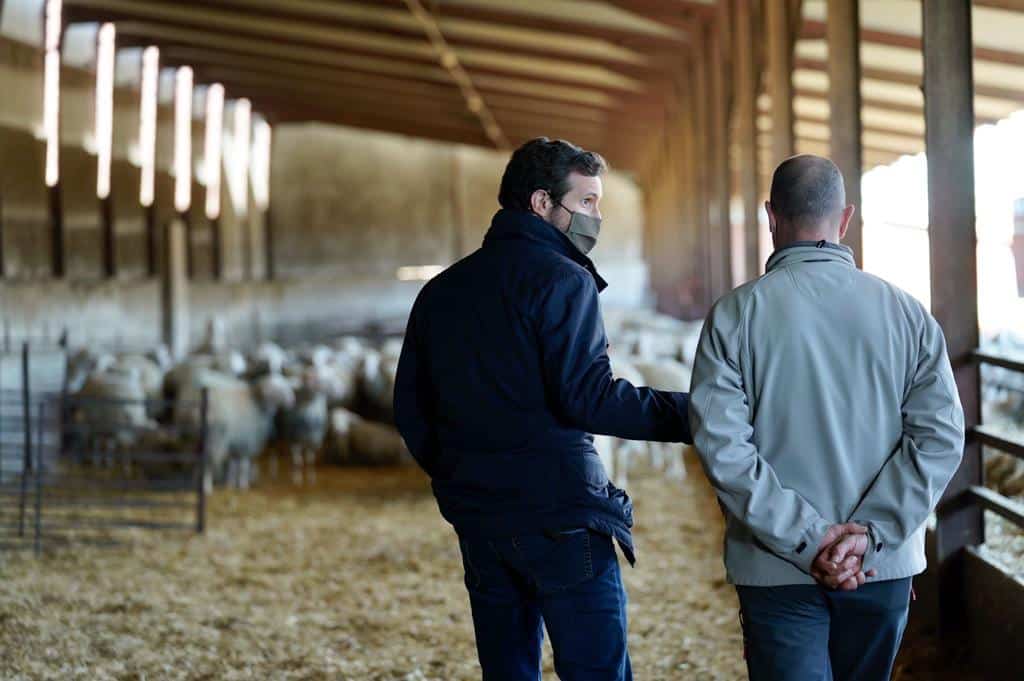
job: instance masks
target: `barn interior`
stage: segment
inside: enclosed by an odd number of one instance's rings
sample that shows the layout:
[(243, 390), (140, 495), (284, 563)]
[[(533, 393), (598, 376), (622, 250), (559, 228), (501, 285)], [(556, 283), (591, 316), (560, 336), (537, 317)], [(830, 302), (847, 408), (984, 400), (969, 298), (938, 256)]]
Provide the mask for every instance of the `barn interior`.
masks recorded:
[[(916, 580), (911, 629), (893, 675), (900, 680), (1017, 678), (1020, 662), (1012, 652), (1024, 622), (1024, 84), (1024, 1), (1008, 0), (0, 0), (0, 587), (0, 677), (14, 679), (470, 679), (479, 677), (457, 543), (392, 423), (394, 375), (409, 309), (425, 281), (478, 248), (496, 210), (499, 180), (512, 150), (536, 136), (566, 139), (607, 158), (601, 240), (592, 258), (610, 285), (601, 297), (611, 347), (645, 385), (686, 391), (700, 327), (715, 299), (762, 273), (772, 246), (763, 208), (774, 166), (796, 153), (828, 155), (843, 171), (849, 201), (859, 207), (846, 240), (862, 269), (894, 282), (927, 304), (944, 329), (970, 431), (963, 464), (929, 526), (929, 569)], [(627, 572), (634, 668), (639, 679), (745, 679), (736, 600), (721, 563), (722, 516), (692, 450), (648, 445), (605, 453), (610, 474), (636, 499), (639, 564)]]

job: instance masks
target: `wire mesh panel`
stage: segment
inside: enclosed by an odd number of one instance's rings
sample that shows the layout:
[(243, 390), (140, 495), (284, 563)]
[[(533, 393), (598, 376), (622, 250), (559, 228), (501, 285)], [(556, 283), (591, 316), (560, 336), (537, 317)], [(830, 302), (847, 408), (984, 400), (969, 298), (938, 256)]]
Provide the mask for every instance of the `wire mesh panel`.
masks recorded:
[(21, 465), (11, 467), (0, 487), (0, 549), (31, 548), (38, 552), (45, 548), (70, 544), (111, 544), (129, 538), (132, 532), (147, 530), (203, 531), (205, 523), (205, 498), (207, 394), (195, 403), (66, 394), (62, 391), (36, 391), (30, 379), (20, 390), (0, 393), (0, 410), (14, 420), (20, 409), (21, 427), (13, 430), (21, 437)]

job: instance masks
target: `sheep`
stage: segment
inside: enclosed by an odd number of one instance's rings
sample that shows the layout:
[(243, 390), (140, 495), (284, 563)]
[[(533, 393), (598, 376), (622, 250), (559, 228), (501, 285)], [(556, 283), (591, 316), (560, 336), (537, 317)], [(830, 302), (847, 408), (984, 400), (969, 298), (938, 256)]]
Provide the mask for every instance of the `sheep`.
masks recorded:
[(124, 372), (136, 371), (141, 384), (146, 402), (145, 409), (147, 414), (155, 419), (159, 414), (159, 401), (162, 396), (162, 390), (164, 378), (164, 371), (156, 362), (145, 355), (125, 353), (118, 356), (111, 368), (115, 371)]
[(362, 419), (352, 421), (349, 442), (354, 463), (369, 465), (386, 465), (405, 464), (411, 462), (412, 458), (402, 438), (396, 429), (392, 425)]
[(391, 355), (385, 355), (376, 351), (370, 351), (365, 354), (360, 380), (361, 393), (369, 411), (373, 416), (389, 421), (393, 421), (393, 400), (398, 362), (398, 357)]
[[(189, 375), (189, 381), (179, 387), (178, 401), (175, 405), (174, 422), (184, 433), (197, 433), (200, 425), (199, 406), (203, 387), (208, 390), (207, 443), (208, 462), (204, 475), (204, 486), (209, 492), (214, 481), (229, 478), (240, 487), (248, 487), (251, 480), (251, 461), (264, 451), (271, 437), (277, 412), (294, 401), (294, 395), (280, 385), (279, 377), (267, 376), (252, 385), (241, 379), (208, 369), (199, 368)], [(231, 457), (238, 466), (238, 471), (226, 470)]]
[[(621, 488), (626, 486), (628, 482), (628, 470), (632, 457), (638, 455), (647, 450), (648, 443), (638, 441), (628, 440), (606, 435), (593, 435), (594, 445), (598, 452), (610, 480), (617, 486)], [(644, 378), (628, 360), (621, 357), (611, 356), (611, 364), (615, 377), (624, 379), (638, 387), (644, 385)]]
[(273, 343), (261, 343), (251, 355), (249, 359), (249, 375), (254, 376), (268, 374), (280, 374), (289, 358), (287, 353), (279, 346)]
[(80, 348), (68, 354), (66, 362), (65, 377), (65, 386), (68, 393), (78, 393), (92, 374), (103, 372), (115, 363), (116, 357), (109, 353), (98, 353), (88, 348)]
[[(116, 452), (123, 452), (134, 443), (138, 428), (149, 425), (156, 425), (146, 416), (146, 393), (137, 368), (111, 367), (104, 371), (91, 374), (71, 401), (71, 421), (76, 425), (67, 444), (73, 450), (80, 448), (91, 453), (94, 464), (104, 461), (111, 463)], [(126, 458), (123, 465), (129, 466)]]
[[(691, 379), (691, 369), (680, 362), (669, 359), (660, 359), (655, 361), (634, 360), (634, 366), (643, 377), (646, 385), (657, 389), (681, 392), (689, 392)], [(670, 478), (683, 479), (686, 473), (683, 458), (686, 446), (681, 443), (652, 443), (647, 444), (652, 464), (655, 468), (664, 470)], [(680, 418), (688, 418), (684, 413)]]
[(327, 427), (328, 407), (327, 398), (321, 388), (320, 373), (318, 367), (308, 367), (304, 371), (300, 379), (293, 383), (294, 399), (292, 403), (281, 408), (277, 415), (278, 435), (280, 442), (289, 448), (293, 464), (293, 481), (298, 483), (302, 481), (304, 471), (310, 482), (314, 482), (316, 457), (322, 446)]
[(379, 466), (412, 463), (412, 457), (397, 430), (391, 425), (365, 419), (354, 412), (341, 408), (337, 408), (330, 411), (329, 426), (324, 448), (326, 460), (332, 464), (343, 465), (368, 465)]
[(211, 317), (207, 321), (203, 340), (196, 349), (197, 354), (202, 354), (217, 355), (227, 350), (226, 328), (224, 320), (219, 317)]
[(325, 462), (332, 464), (343, 465), (354, 463), (355, 458), (351, 447), (351, 433), (354, 423), (363, 420), (359, 415), (347, 409), (339, 407), (330, 409), (328, 424), (328, 428), (324, 444), (324, 454)]

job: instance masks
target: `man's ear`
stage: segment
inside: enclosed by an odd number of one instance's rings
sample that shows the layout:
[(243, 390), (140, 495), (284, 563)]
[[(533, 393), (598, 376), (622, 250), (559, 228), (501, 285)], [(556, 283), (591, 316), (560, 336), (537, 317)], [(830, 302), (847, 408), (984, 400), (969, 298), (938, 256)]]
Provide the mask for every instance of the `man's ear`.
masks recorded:
[(850, 221), (855, 212), (855, 206), (851, 204), (846, 206), (841, 215), (839, 227), (839, 240), (841, 241), (845, 236), (849, 226)]
[(765, 201), (765, 209), (767, 214), (770, 231), (773, 234), (775, 234), (777, 226), (776, 222), (776, 218), (773, 212), (770, 201)]
[(551, 208), (551, 202), (549, 193), (542, 189), (537, 189), (531, 194), (530, 201), (531, 210), (537, 215), (543, 217), (547, 216)]

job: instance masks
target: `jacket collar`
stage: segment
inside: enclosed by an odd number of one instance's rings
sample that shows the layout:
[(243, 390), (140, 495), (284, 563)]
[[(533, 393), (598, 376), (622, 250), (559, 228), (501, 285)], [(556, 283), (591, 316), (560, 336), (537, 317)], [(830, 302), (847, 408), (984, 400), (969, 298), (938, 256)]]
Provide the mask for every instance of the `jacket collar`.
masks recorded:
[(769, 272), (778, 267), (799, 262), (822, 260), (845, 263), (851, 266), (856, 267), (853, 251), (845, 245), (821, 240), (823, 241), (797, 241), (776, 250), (767, 261), (765, 272)]
[(599, 292), (607, 288), (607, 283), (598, 272), (592, 260), (577, 249), (565, 235), (552, 225), (533, 214), (525, 211), (506, 209), (501, 209), (495, 215), (483, 243), (486, 245), (509, 240), (527, 240), (553, 250), (575, 262), (586, 269), (594, 278)]

